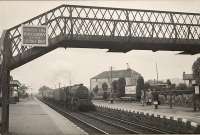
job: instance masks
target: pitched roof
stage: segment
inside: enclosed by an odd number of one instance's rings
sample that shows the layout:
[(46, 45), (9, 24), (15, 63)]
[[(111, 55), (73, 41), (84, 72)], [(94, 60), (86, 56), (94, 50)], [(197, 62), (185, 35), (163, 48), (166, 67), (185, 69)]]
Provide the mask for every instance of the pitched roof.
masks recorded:
[(20, 86), (22, 84), (17, 80), (11, 80), (10, 83), (10, 85), (15, 86)]
[[(129, 77), (136, 77), (141, 76), (141, 74), (131, 69), (127, 69), (125, 70), (113, 70), (112, 73), (112, 78)], [(111, 74), (111, 71), (105, 71), (91, 78), (92, 79), (97, 79), (110, 78)]]

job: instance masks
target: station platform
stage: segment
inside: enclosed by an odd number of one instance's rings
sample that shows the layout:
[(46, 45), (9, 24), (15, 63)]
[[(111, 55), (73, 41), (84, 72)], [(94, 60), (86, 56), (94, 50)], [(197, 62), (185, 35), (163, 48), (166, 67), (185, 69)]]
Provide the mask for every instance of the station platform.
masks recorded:
[(88, 134), (66, 118), (61, 115), (37, 99), (35, 98), (26, 98), (28, 99), (21, 100), (19, 103), (10, 105), (10, 115), (9, 132), (13, 135), (70, 135), (83, 135)]
[(164, 116), (169, 119), (170, 117), (174, 117), (175, 120), (179, 119), (177, 118), (182, 118), (182, 120), (186, 122), (187, 121), (191, 121), (191, 124), (196, 127), (198, 125), (200, 125), (200, 111), (195, 112), (194, 113), (193, 108), (179, 107), (174, 107), (174, 105), (171, 109), (170, 106), (163, 105), (159, 105), (158, 108), (159, 109), (154, 109), (154, 105), (148, 105), (142, 106), (142, 104), (140, 103), (131, 102), (117, 101), (113, 101), (115, 102), (111, 104), (110, 101), (98, 100), (93, 100), (93, 103), (98, 106), (110, 107), (111, 108), (127, 110), (129, 111), (142, 112), (145, 114), (147, 113), (152, 114), (154, 114), (154, 116), (160, 115), (161, 119)]

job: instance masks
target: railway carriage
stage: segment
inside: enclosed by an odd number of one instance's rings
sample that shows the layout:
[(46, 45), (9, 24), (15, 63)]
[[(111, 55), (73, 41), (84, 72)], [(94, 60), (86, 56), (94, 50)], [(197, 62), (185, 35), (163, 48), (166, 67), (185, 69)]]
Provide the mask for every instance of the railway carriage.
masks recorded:
[(42, 92), (42, 97), (46, 99), (53, 99), (54, 95), (53, 97), (53, 91), (51, 90), (46, 90)]

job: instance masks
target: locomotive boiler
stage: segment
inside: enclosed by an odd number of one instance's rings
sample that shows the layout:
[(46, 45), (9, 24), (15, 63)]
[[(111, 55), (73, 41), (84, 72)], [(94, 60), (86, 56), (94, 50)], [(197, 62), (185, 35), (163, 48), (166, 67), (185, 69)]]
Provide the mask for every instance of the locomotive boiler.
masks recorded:
[(83, 111), (87, 111), (94, 110), (95, 108), (95, 107), (91, 101), (91, 99), (88, 88), (86, 87), (82, 84), (76, 84), (76, 85), (64, 87), (57, 89), (50, 90), (46, 91), (49, 93), (45, 93), (46, 98), (52, 100), (56, 103), (65, 107), (73, 111), (78, 111), (76, 110)]

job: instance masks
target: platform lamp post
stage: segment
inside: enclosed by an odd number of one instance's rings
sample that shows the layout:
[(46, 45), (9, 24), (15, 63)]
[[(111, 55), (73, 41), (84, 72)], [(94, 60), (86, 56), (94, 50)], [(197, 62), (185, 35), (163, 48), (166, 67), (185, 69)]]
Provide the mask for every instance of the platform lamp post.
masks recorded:
[(170, 88), (170, 109), (172, 109), (172, 92)]
[(172, 93), (173, 95), (172, 91), (171, 82), (168, 78), (167, 83), (167, 88), (169, 91), (170, 100), (169, 98), (170, 102), (169, 100), (170, 110), (172, 107)]
[(69, 81), (69, 85), (71, 88), (71, 72), (69, 70), (68, 75), (69, 73), (69, 79), (68, 77)]
[(172, 109), (172, 92), (171, 85), (168, 84), (168, 88), (170, 91), (170, 109)]
[(193, 79), (192, 84), (194, 88), (193, 101), (193, 107), (195, 112), (197, 109), (197, 98), (199, 100), (200, 89), (200, 85), (196, 83), (195, 79), (194, 81)]

